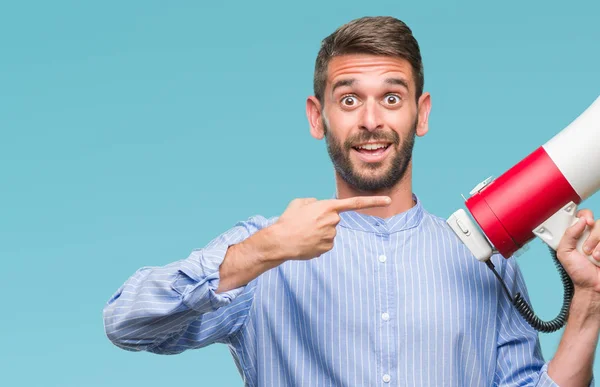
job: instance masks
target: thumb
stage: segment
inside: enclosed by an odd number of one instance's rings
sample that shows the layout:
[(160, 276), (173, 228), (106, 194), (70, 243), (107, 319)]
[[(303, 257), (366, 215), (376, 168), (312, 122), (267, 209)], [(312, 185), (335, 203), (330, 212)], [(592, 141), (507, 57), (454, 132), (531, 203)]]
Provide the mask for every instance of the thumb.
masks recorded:
[(296, 198), (289, 203), (288, 208), (288, 209), (293, 208), (297, 208), (302, 207), (307, 204), (317, 201), (317, 199), (315, 198)]
[(303, 199), (302, 200), (302, 205), (305, 205), (316, 202), (318, 200), (315, 198), (305, 198)]

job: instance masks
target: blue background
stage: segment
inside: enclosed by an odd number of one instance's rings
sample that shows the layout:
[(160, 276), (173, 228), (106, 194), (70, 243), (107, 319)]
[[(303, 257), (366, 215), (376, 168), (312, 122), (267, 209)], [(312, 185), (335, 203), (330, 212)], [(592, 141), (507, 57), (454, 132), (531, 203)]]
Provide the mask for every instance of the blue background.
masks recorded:
[[(393, 15), (407, 22), (420, 43), (425, 65), (425, 89), (433, 94), (429, 134), (417, 139), (414, 156), (414, 188), (428, 210), (444, 218), (463, 205), (461, 195), (490, 175), (497, 176), (552, 137), (588, 107), (600, 93), (599, 2), (484, 2), (348, 1), (335, 2), (314, 1), (292, 2), (168, 2), (4, 2), (0, 7), (0, 253), (1, 319), (0, 383), (9, 386), (132, 386), (197, 385), (240, 386), (241, 380), (226, 347), (219, 345), (172, 356), (125, 352), (112, 345), (104, 335), (101, 310), (109, 297), (140, 266), (165, 264), (180, 259), (241, 220), (256, 214), (279, 215), (294, 197), (329, 198), (334, 191), (333, 170), (323, 142), (315, 141), (309, 134), (304, 108), (305, 98), (312, 93), (312, 70), (321, 39), (345, 22), (364, 15)], [(550, 319), (559, 311), (563, 289), (544, 245), (536, 239), (519, 259), (536, 309), (543, 318)], [(541, 336), (545, 357), (552, 358), (563, 331)], [(584, 203), (600, 214), (599, 194)], [(599, 360), (593, 369), (600, 375)]]

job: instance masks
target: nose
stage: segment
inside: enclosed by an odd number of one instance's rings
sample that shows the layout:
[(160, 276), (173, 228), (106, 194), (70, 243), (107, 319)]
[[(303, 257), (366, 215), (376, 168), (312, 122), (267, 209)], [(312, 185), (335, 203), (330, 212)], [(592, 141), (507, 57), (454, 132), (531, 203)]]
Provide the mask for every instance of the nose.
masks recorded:
[(361, 129), (370, 131), (374, 131), (383, 127), (383, 122), (382, 115), (378, 105), (375, 100), (369, 99), (362, 110), (361, 119), (359, 125)]

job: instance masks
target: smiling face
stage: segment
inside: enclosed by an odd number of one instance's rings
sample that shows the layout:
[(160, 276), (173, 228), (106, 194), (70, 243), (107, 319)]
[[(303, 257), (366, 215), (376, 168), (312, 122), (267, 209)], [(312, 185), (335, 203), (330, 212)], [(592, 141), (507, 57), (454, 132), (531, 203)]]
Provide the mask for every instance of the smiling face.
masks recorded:
[(402, 181), (411, 165), (415, 135), (423, 136), (426, 132), (430, 103), (429, 93), (425, 93), (416, 101), (416, 88), (410, 63), (402, 58), (361, 54), (336, 56), (332, 58), (328, 65), (326, 84), (321, 102), (315, 97), (310, 97), (307, 103), (307, 112), (311, 126), (311, 133), (317, 139), (326, 138), (328, 152), (337, 173), (346, 184), (359, 191), (374, 192), (393, 188)]

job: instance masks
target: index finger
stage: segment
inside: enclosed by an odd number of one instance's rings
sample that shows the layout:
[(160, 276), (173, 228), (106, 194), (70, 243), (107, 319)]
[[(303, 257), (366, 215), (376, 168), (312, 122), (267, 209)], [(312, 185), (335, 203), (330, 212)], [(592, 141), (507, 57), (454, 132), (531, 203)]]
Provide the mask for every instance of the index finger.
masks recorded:
[(582, 209), (578, 211), (576, 215), (578, 217), (585, 217), (589, 226), (594, 225), (595, 222), (594, 221), (593, 212), (589, 209)]
[(343, 199), (330, 199), (331, 207), (334, 211), (340, 212), (344, 211), (353, 210), (376, 207), (381, 207), (389, 205), (391, 202), (391, 198), (387, 196), (359, 196)]

